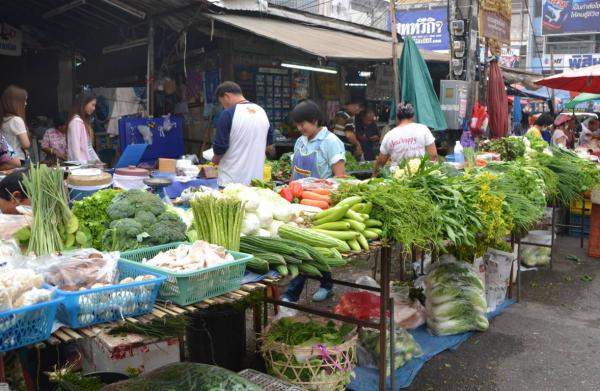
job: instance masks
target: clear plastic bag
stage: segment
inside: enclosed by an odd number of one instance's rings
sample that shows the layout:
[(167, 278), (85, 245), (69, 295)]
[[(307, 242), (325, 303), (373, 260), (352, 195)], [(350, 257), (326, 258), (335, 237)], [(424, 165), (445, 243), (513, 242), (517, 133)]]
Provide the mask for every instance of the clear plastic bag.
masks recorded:
[(120, 252), (104, 253), (100, 252), (94, 249), (80, 249), (71, 252), (67, 252), (59, 255), (50, 255), (28, 260), (28, 266), (42, 274), (46, 282), (63, 290), (73, 291), (92, 288), (96, 284), (116, 284), (118, 260), (120, 256)]
[[(359, 366), (363, 367), (374, 368), (378, 368), (380, 348), (380, 334), (378, 330), (366, 329), (361, 329), (359, 335), (359, 344), (357, 349)], [(394, 326), (394, 345), (395, 349), (394, 364), (394, 369), (400, 368), (413, 358), (422, 355), (422, 351), (420, 346), (408, 332), (402, 328)], [(389, 334), (386, 332), (386, 347), (387, 351), (386, 358), (386, 375), (390, 376), (390, 357), (391, 353), (390, 349)]]
[(336, 182), (325, 179), (322, 179), (310, 177), (306, 178), (299, 179), (295, 181), (301, 184), (303, 189), (308, 191), (316, 189), (320, 189), (333, 190), (337, 189), (338, 186)]
[(452, 257), (447, 258), (432, 265), (426, 278), (426, 298), (427, 326), (434, 335), (451, 335), (476, 330), (484, 331), (490, 326), (486, 315), (487, 305), (484, 286), (477, 273), (471, 265), (465, 262), (457, 261)]

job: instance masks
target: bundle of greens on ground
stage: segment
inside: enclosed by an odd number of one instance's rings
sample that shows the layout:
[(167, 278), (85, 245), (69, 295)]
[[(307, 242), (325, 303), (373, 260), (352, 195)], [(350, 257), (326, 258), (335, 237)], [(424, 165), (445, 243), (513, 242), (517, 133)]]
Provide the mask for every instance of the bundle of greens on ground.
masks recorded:
[(205, 193), (198, 193), (190, 203), (193, 213), (193, 227), (197, 235), (197, 238), (213, 244), (219, 245), (229, 250), (235, 251), (239, 251), (242, 228), (242, 223), (244, 219), (244, 204), (239, 198), (228, 196), (224, 196), (217, 192), (209, 192)]
[(157, 245), (169, 243), (187, 241), (186, 233), (187, 227), (180, 217), (166, 210), (166, 206), (157, 195), (141, 190), (130, 190), (121, 192), (115, 196), (106, 211), (110, 221), (103, 235), (102, 246), (104, 250), (121, 251), (136, 249), (140, 247)]
[(63, 170), (50, 168), (43, 165), (33, 165), (25, 175), (22, 183), (24, 192), (31, 201), (33, 214), (33, 219), (30, 232), (24, 228), (19, 234), (21, 242), (28, 242), (27, 251), (38, 256), (59, 252), (74, 245), (75, 235), (79, 225), (77, 219), (71, 212), (67, 203), (67, 197), (64, 185)]
[(426, 295), (427, 327), (436, 335), (452, 335), (476, 330), (483, 331), (490, 327), (486, 316), (487, 306), (484, 286), (472, 266), (464, 262), (453, 260), (442, 260), (432, 266), (426, 277)]
[(432, 201), (427, 192), (407, 187), (398, 180), (373, 179), (367, 182), (356, 185), (342, 184), (333, 197), (336, 202), (352, 196), (360, 196), (364, 202), (369, 202), (373, 205), (370, 217), (382, 222), (382, 238), (395, 241), (402, 244), (405, 252), (410, 252), (412, 247), (420, 249), (429, 249), (432, 243), (439, 243), (439, 238), (437, 225), (440, 214), (439, 209)]

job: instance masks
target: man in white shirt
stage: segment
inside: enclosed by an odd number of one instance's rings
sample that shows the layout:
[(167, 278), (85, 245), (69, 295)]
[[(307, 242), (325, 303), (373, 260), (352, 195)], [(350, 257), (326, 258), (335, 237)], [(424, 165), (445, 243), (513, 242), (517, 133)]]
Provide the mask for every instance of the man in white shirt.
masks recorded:
[(218, 185), (223, 187), (230, 183), (238, 183), (249, 185), (252, 179), (262, 179), (264, 167), (266, 149), (273, 144), (273, 131), (268, 118), (263, 108), (246, 100), (239, 85), (229, 80), (217, 86), (216, 95), (224, 110), (221, 114), (217, 126), (215, 140), (213, 144), (214, 155), (212, 162), (219, 165)]
[(582, 128), (579, 141), (579, 145), (585, 146), (591, 142), (593, 138), (600, 139), (600, 121), (596, 118), (591, 118), (587, 123), (587, 125), (584, 123), (581, 124)]
[(404, 159), (422, 158), (426, 153), (432, 161), (437, 160), (437, 150), (435, 144), (435, 139), (430, 130), (424, 125), (413, 122), (415, 113), (412, 104), (405, 102), (401, 102), (397, 107), (397, 115), (398, 125), (384, 136), (380, 148), (380, 155), (377, 157), (374, 169), (373, 176), (377, 176), (381, 168), (391, 159), (393, 167)]

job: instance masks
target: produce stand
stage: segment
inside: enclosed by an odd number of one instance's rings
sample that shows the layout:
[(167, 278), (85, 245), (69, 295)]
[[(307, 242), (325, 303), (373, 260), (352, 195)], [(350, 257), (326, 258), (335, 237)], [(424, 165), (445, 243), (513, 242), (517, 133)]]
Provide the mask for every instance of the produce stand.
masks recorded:
[[(392, 253), (390, 245), (376, 245), (367, 252), (357, 253), (362, 255), (378, 253), (377, 257), (380, 262), (380, 288), (358, 284), (348, 281), (332, 279), (333, 283), (357, 289), (361, 289), (380, 293), (380, 316), (378, 322), (357, 319), (314, 308), (306, 305), (288, 302), (273, 298), (267, 296), (266, 301), (274, 305), (281, 306), (308, 313), (330, 319), (333, 319), (361, 327), (366, 327), (376, 329), (380, 332), (380, 355), (378, 369), (379, 367), (379, 390), (385, 391), (386, 387), (386, 357), (387, 353), (386, 344), (386, 339), (389, 323), (390, 341), (390, 350), (392, 354), (390, 358), (390, 367), (392, 374), (394, 371), (394, 339), (393, 324), (394, 320), (393, 315), (393, 300), (390, 296), (390, 276), (392, 260)], [(394, 377), (390, 376), (391, 389), (394, 389)], [(389, 311), (389, 322), (386, 316)]]

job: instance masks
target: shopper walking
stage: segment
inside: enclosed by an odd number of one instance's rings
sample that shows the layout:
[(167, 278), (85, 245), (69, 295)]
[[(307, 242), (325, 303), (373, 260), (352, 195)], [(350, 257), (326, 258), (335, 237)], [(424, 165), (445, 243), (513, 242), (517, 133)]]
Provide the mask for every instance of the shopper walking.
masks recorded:
[[(342, 177), (346, 175), (345, 168), (345, 148), (341, 140), (324, 126), (323, 116), (317, 104), (308, 99), (297, 104), (291, 112), (290, 115), (302, 136), (297, 139), (294, 149), (294, 154), (292, 164), (292, 179), (296, 180), (308, 177), (324, 179), (335, 177)], [(291, 302), (297, 302), (304, 288), (306, 277), (300, 274), (291, 281), (282, 299)], [(320, 289), (315, 292), (312, 297), (313, 301), (320, 302), (332, 295), (333, 282), (330, 272), (323, 272), (320, 281)]]
[(380, 139), (379, 130), (377, 126), (375, 111), (369, 108), (360, 114), (356, 122), (356, 136), (360, 143), (364, 160), (369, 161), (373, 161), (375, 158), (374, 148), (376, 144)]
[(406, 159), (421, 158), (427, 154), (432, 161), (437, 160), (437, 150), (435, 144), (435, 139), (429, 128), (422, 124), (414, 122), (415, 111), (411, 103), (405, 102), (401, 102), (397, 107), (397, 126), (386, 134), (381, 142), (380, 153), (376, 160), (374, 169), (373, 176), (379, 175), (380, 170), (391, 158), (392, 166), (397, 166), (402, 160)]
[(74, 161), (82, 163), (94, 163), (100, 161), (95, 151), (93, 145), (94, 134), (92, 128), (91, 119), (96, 107), (96, 95), (90, 90), (85, 90), (78, 94), (75, 98), (69, 118), (67, 129), (67, 157), (69, 161)]
[(333, 133), (345, 144), (351, 144), (353, 148), (353, 153), (356, 158), (360, 159), (363, 153), (361, 145), (356, 135), (356, 115), (359, 114), (362, 109), (362, 105), (359, 103), (351, 101), (336, 113), (333, 122)]
[(59, 116), (54, 119), (53, 123), (54, 127), (46, 130), (43, 137), (41, 145), (49, 160), (51, 160), (59, 162), (67, 159), (67, 153), (66, 122), (64, 117)]
[(0, 98), (0, 105), (1, 131), (9, 145), (13, 148), (16, 155), (23, 165), (29, 158), (28, 149), (31, 145), (28, 134), (26, 124), (27, 91), (14, 85), (10, 85), (3, 92)]
[(252, 179), (263, 179), (265, 157), (267, 148), (273, 144), (274, 134), (268, 118), (263, 108), (249, 101), (244, 97), (240, 86), (233, 82), (227, 81), (217, 86), (216, 95), (224, 110), (221, 114), (218, 122), (213, 147), (214, 155), (212, 162), (219, 165), (218, 174), (218, 185), (223, 187), (230, 183), (238, 183), (249, 185)]

